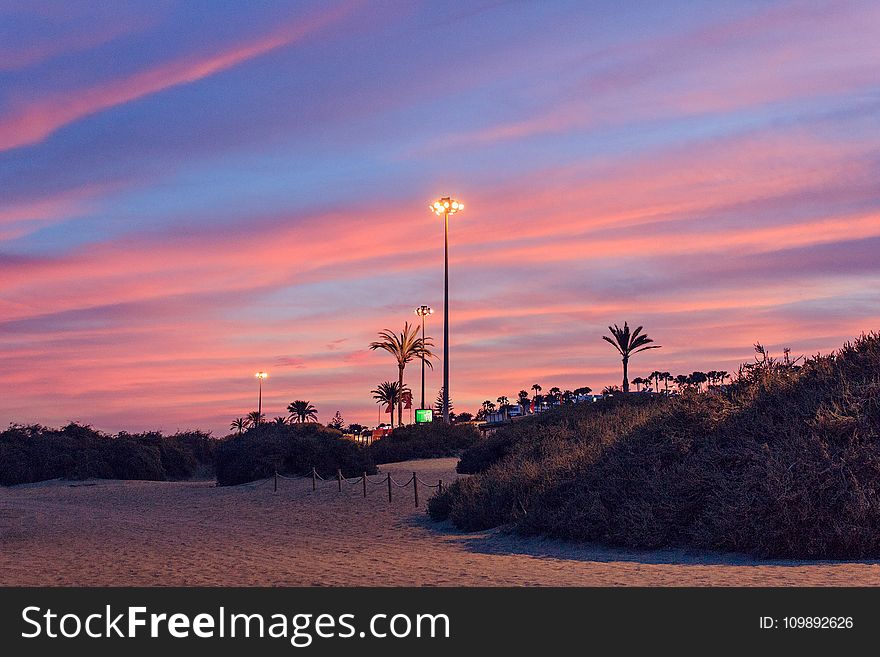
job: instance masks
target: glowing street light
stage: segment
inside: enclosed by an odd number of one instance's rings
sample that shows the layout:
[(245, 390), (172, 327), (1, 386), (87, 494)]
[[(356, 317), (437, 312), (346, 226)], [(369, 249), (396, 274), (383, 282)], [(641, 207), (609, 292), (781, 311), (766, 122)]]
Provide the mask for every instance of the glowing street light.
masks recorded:
[[(423, 305), (415, 309), (415, 313), (421, 317), (422, 327), (422, 345), (424, 348), (425, 340), (425, 317), (433, 314), (433, 309), (426, 305)], [(422, 356), (421, 379), (421, 401), (420, 408), (425, 409), (425, 357), (423, 352)]]
[(429, 206), (429, 209), (438, 216), (444, 216), (444, 329), (443, 366), (443, 388), (442, 411), (444, 422), (449, 423), (449, 394), (448, 319), (449, 315), (448, 308), (448, 236), (449, 216), (463, 210), (464, 204), (449, 197), (442, 197)]
[(258, 411), (257, 424), (259, 426), (261, 419), (262, 415), (261, 411), (262, 389), (262, 381), (268, 377), (268, 373), (261, 371), (255, 374), (256, 379), (258, 377), (259, 385)]

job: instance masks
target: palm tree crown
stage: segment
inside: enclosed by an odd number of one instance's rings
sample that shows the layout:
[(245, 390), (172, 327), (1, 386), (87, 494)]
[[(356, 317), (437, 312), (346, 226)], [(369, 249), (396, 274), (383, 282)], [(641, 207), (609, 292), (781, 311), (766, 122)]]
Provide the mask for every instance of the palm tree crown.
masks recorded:
[[(379, 403), (389, 404), (391, 407), (391, 425), (394, 426), (394, 407), (401, 398), (401, 389), (398, 382), (392, 382), (386, 381), (379, 384), (377, 388), (371, 391), (374, 399)], [(403, 391), (408, 391), (408, 388), (404, 386)]]
[[(399, 390), (404, 391), (404, 371), (406, 364), (414, 359), (424, 359), (427, 365), (433, 369), (433, 365), (428, 359), (435, 357), (428, 347), (434, 346), (429, 336), (423, 340), (418, 334), (418, 327), (406, 322), (403, 331), (397, 334), (387, 328), (379, 333), (380, 340), (372, 342), (369, 347), (372, 350), (382, 349), (391, 354), (397, 361), (399, 371), (398, 376)], [(403, 399), (401, 394), (397, 399), (398, 413), (398, 422), (402, 424)]]
[(287, 409), (291, 415), (290, 416), (291, 422), (296, 423), (317, 422), (317, 409), (308, 401), (300, 400), (296, 400), (288, 405)]
[(239, 435), (249, 426), (248, 419), (241, 417), (234, 419), (230, 426), (230, 430), (235, 430)]
[(640, 326), (631, 332), (626, 321), (623, 328), (616, 325), (608, 327), (612, 337), (603, 336), (603, 340), (614, 346), (621, 356), (623, 365), (623, 389), (625, 393), (629, 391), (628, 370), (628, 363), (630, 358), (637, 353), (650, 349), (660, 348), (660, 345), (651, 345), (654, 341), (642, 332), (644, 327)]

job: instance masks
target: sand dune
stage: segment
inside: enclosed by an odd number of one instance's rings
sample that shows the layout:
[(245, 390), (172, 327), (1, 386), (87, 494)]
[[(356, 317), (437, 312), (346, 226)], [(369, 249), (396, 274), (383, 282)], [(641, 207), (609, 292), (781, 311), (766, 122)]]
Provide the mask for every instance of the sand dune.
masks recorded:
[[(880, 585), (880, 566), (870, 563), (824, 563), (756, 562), (736, 557), (665, 552), (632, 552), (510, 536), (496, 531), (463, 535), (447, 525), (433, 525), (414, 507), (411, 489), (394, 490), (395, 499), (389, 504), (385, 486), (370, 484), (366, 500), (359, 485), (349, 485), (339, 494), (335, 482), (323, 483), (314, 494), (310, 482), (282, 480), (278, 494), (273, 493), (271, 483), (217, 489), (211, 482), (144, 482), (138, 481), (54, 482), (0, 489), (0, 585), (618, 585)], [(414, 469), (425, 481), (454, 480), (455, 459), (438, 459), (386, 465), (381, 469), (404, 481)]]

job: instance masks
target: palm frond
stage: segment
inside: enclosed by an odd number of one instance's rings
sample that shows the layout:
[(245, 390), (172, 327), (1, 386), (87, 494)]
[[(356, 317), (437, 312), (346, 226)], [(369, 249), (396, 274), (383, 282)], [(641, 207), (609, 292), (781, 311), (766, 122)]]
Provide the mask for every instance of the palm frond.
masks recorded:
[(607, 336), (602, 336), (602, 339), (606, 341), (616, 348), (623, 356), (623, 351), (620, 346), (616, 341), (611, 338)]

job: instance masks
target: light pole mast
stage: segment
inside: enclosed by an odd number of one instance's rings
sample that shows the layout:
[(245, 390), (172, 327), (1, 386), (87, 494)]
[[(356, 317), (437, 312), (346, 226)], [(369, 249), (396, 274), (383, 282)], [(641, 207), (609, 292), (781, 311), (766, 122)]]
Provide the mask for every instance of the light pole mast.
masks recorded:
[(262, 400), (262, 380), (268, 377), (268, 373), (261, 371), (255, 374), (255, 377), (258, 378), (259, 384), (258, 409), (257, 426), (261, 423), (262, 414), (261, 410)]
[[(422, 329), (422, 346), (424, 349), (425, 343), (425, 317), (434, 313), (431, 307), (423, 305), (415, 309), (415, 313), (421, 317)], [(425, 356), (422, 352), (421, 363), (421, 401), (420, 408), (425, 410)]]
[(429, 207), (435, 214), (444, 216), (444, 332), (443, 365), (443, 388), (442, 411), (444, 422), (449, 423), (449, 343), (448, 330), (449, 326), (448, 283), (448, 227), (449, 216), (463, 209), (464, 205), (449, 197), (443, 197)]

